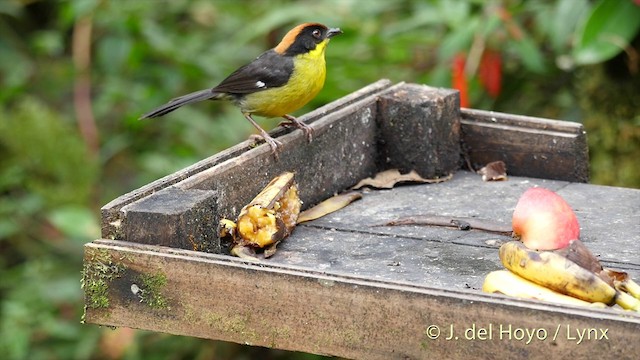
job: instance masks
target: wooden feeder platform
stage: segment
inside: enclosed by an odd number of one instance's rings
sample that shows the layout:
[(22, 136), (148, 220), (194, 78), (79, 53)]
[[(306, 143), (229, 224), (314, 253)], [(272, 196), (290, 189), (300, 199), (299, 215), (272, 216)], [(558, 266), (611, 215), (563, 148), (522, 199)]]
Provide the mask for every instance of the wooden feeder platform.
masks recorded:
[[(510, 237), (438, 226), (385, 226), (389, 222), (402, 218), (428, 216), (486, 219), (508, 225), (517, 199), (528, 187), (541, 186), (556, 191), (573, 206), (581, 226), (582, 240), (607, 267), (625, 271), (640, 280), (640, 190), (590, 185), (588, 181), (588, 157), (585, 131), (581, 124), (459, 108), (458, 91), (381, 80), (300, 118), (315, 129), (313, 142), (308, 143), (300, 130), (275, 129), (271, 134), (284, 144), (278, 162), (267, 147), (247, 141), (113, 200), (102, 208), (102, 238), (85, 245), (84, 276), (86, 323), (127, 327), (290, 350), (361, 359), (482, 358), (519, 358), (574, 357), (633, 358), (640, 348), (640, 314), (615, 308), (580, 308), (481, 293), (485, 274), (502, 268), (497, 249)], [(364, 190), (362, 199), (337, 212), (297, 226), (271, 259), (250, 261), (228, 256), (228, 246), (217, 238), (220, 218), (236, 219), (239, 211), (274, 177), (286, 170), (295, 172), (304, 207), (311, 206), (385, 169), (414, 170), (426, 178), (453, 177), (442, 183), (398, 186), (390, 190)], [(509, 181), (483, 182), (478, 174), (461, 169), (498, 160), (506, 162)]]

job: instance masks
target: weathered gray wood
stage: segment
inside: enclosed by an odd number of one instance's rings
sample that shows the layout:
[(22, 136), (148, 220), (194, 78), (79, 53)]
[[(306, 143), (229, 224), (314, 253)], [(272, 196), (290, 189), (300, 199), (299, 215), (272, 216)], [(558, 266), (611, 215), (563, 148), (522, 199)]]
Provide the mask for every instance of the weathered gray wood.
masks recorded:
[[(197, 174), (216, 165), (237, 157), (253, 148), (255, 141), (247, 140), (177, 172), (169, 175), (119, 197), (106, 204), (101, 210), (102, 218), (102, 237), (123, 239), (122, 227), (118, 226), (124, 221), (124, 215), (121, 211), (122, 207)], [(346, 107), (356, 102), (380, 92), (391, 86), (391, 82), (387, 80), (380, 80), (331, 103), (317, 109), (300, 117), (305, 123), (312, 123), (331, 113)], [(270, 132), (272, 136), (277, 137), (289, 131), (279, 126)], [(294, 131), (294, 133), (301, 133), (301, 131)], [(262, 148), (269, 147), (265, 144)]]
[[(316, 203), (356, 183), (359, 179), (373, 175), (376, 171), (377, 154), (375, 145), (376, 129), (375, 121), (377, 108), (376, 103), (377, 98), (375, 94), (330, 108), (326, 114), (309, 124), (314, 130), (314, 139), (309, 144), (301, 130), (279, 136), (283, 144), (281, 157), (277, 162), (268, 146), (261, 146), (213, 164), (168, 187), (130, 201), (126, 205), (107, 209), (111, 215), (103, 216), (103, 230), (108, 237), (136, 242), (224, 253), (224, 246), (217, 237), (217, 226), (221, 218), (235, 219), (240, 209), (250, 201), (271, 179), (284, 171), (295, 171), (302, 201), (307, 205)], [(184, 214), (176, 214), (174, 208), (176, 204)], [(168, 206), (158, 206), (169, 199), (172, 203)]]
[(511, 224), (511, 215), (520, 195), (529, 187), (540, 186), (556, 191), (574, 208), (581, 227), (581, 239), (599, 258), (605, 266), (629, 272), (632, 277), (640, 280), (640, 254), (637, 250), (640, 242), (640, 232), (634, 230), (640, 222), (640, 190), (581, 184), (552, 180), (513, 177), (503, 182), (482, 182), (480, 175), (459, 170), (449, 182), (427, 185), (407, 185), (388, 190), (366, 192), (362, 199), (337, 212), (311, 222), (299, 225), (290, 239), (283, 242), (270, 261), (285, 264), (306, 265), (313, 268), (359, 275), (375, 279), (408, 281), (435, 287), (463, 289), (468, 287), (479, 289), (486, 273), (503, 267), (498, 258), (498, 247), (512, 238), (479, 231), (464, 231), (443, 227), (411, 226), (381, 226), (392, 220), (423, 215), (442, 215), (483, 219), (507, 225)]
[[(404, 226), (376, 226), (401, 217), (434, 214), (485, 219), (507, 223), (520, 194), (529, 186), (541, 186), (557, 191), (574, 207), (581, 225), (582, 238), (606, 266), (627, 271), (633, 278), (640, 279), (640, 255), (637, 251), (640, 234), (633, 230), (640, 219), (640, 190), (571, 183), (560, 181), (512, 177), (506, 182), (482, 182), (479, 175), (462, 171), (445, 183), (401, 186), (390, 190), (366, 191), (362, 199), (333, 214), (298, 226), (270, 260), (254, 263), (227, 256), (125, 242), (99, 240), (85, 246), (85, 264), (108, 259), (108, 269), (122, 269), (108, 281), (108, 307), (88, 307), (86, 320), (91, 323), (129, 327), (285, 349), (365, 359), (490, 356), (498, 352), (504, 357), (542, 357), (551, 348), (556, 356), (627, 356), (640, 339), (640, 315), (617, 309), (576, 308), (486, 295), (479, 291), (485, 274), (501, 267), (496, 248), (509, 238), (476, 231), (463, 231), (440, 227)], [(149, 304), (150, 292), (143, 283), (144, 276), (160, 277), (165, 281), (155, 305)], [(438, 326), (442, 337), (448, 337), (452, 325), (458, 340), (428, 339), (432, 325)], [(524, 329), (540, 329), (543, 340), (528, 339)], [(160, 201), (176, 213), (181, 213), (181, 202)], [(578, 332), (595, 328), (590, 339), (579, 342)], [(493, 338), (466, 340), (465, 335), (486, 336), (490, 325)], [(606, 330), (609, 338), (596, 341), (593, 337)], [(208, 198), (202, 190), (201, 198), (195, 196), (193, 202)]]
[[(268, 146), (261, 146), (246, 151), (231, 158), (221, 157), (217, 160), (211, 160), (207, 167), (194, 171), (187, 169), (189, 176), (164, 188), (158, 187), (155, 191), (144, 196), (132, 196), (117, 204), (108, 205), (103, 211), (103, 232), (106, 237), (144, 243), (216, 252), (226, 252), (217, 235), (218, 222), (222, 218), (235, 219), (240, 209), (250, 201), (271, 179), (284, 171), (294, 171), (300, 188), (300, 196), (305, 204), (314, 204), (356, 183), (359, 179), (373, 175), (376, 171), (377, 154), (375, 145), (376, 127), (375, 123), (377, 95), (370, 89), (364, 89), (358, 98), (349, 97), (348, 102), (343, 101), (325, 110), (310, 125), (314, 130), (313, 142), (308, 142), (301, 131), (294, 131), (277, 137), (283, 144), (281, 157), (277, 162)], [(200, 191), (206, 192), (206, 202), (200, 201)], [(169, 199), (172, 204), (165, 206), (158, 206)], [(183, 214), (176, 214), (175, 205), (182, 210)], [(376, 90), (385, 89), (379, 85)]]
[(215, 215), (217, 211), (217, 192), (213, 190), (183, 190), (176, 187), (169, 187), (155, 193), (123, 207), (122, 212), (126, 213), (124, 223), (120, 224), (125, 239), (134, 239), (138, 243), (161, 245), (201, 251), (219, 253), (223, 251), (217, 235), (217, 226), (218, 220)]
[(565, 121), (552, 120), (470, 109), (461, 109), (463, 147), (472, 164), (478, 168), (492, 161), (502, 160), (506, 163), (508, 174), (522, 176), (581, 182), (587, 182), (589, 177), (588, 162), (588, 149), (585, 130), (581, 124)]
[[(87, 310), (87, 322), (116, 326), (121, 326), (284, 349), (363, 359), (482, 358), (518, 358), (547, 359), (552, 352), (554, 357), (582, 357), (631, 359), (635, 357), (640, 339), (640, 315), (604, 309), (559, 306), (467, 291), (436, 288), (403, 282), (390, 282), (350, 275), (268, 263), (249, 263), (227, 256), (107, 240), (89, 244), (85, 247), (86, 259), (108, 256), (120, 272), (109, 284), (109, 308)], [(148, 287), (140, 274), (153, 274), (160, 286)], [(579, 332), (590, 336), (580, 340)]]
[(379, 128), (378, 144), (381, 169), (396, 168), (404, 172), (414, 170), (424, 177), (431, 178), (439, 176), (445, 176), (456, 170), (459, 166), (460, 144), (460, 119), (459, 92), (449, 89), (435, 88), (423, 85), (407, 84), (388, 91), (381, 96), (378, 103), (379, 114), (377, 120)]
[(306, 207), (323, 200), (333, 194), (353, 185), (360, 179), (375, 174), (377, 169), (375, 140), (376, 96), (371, 96), (337, 111), (331, 113), (311, 124), (314, 131), (314, 140), (308, 143), (301, 132), (286, 134), (279, 138), (283, 143), (282, 157), (277, 161), (274, 160), (268, 147), (262, 147), (220, 164), (180, 182), (176, 186), (183, 189), (218, 189), (219, 215), (231, 218), (236, 216), (240, 208), (245, 205), (273, 178), (284, 171), (292, 171), (299, 186), (301, 199)]
[[(315, 129), (314, 140), (309, 144), (300, 130), (286, 133), (280, 128), (273, 132), (283, 143), (281, 159), (277, 162), (266, 145), (251, 149), (246, 142), (117, 199), (102, 208), (102, 237), (217, 252), (227, 252), (216, 236), (217, 223), (222, 218), (235, 218), (239, 210), (272, 178), (284, 171), (293, 171), (300, 186), (304, 207), (314, 204), (385, 168), (399, 168), (404, 171), (416, 170), (425, 177), (443, 176), (455, 171), (460, 161), (460, 117), (457, 92), (412, 84), (399, 84), (390, 87), (383, 80), (303, 117)], [(557, 146), (559, 159), (572, 159), (573, 165), (586, 167), (577, 152), (584, 137), (575, 139), (576, 124), (496, 114), (498, 125), (484, 112), (465, 110), (466, 136), (464, 142), (472, 159), (480, 158), (478, 149), (489, 144), (495, 144), (503, 139), (521, 139), (503, 148), (496, 147), (506, 158), (509, 173), (516, 174), (522, 170), (544, 178), (547, 170), (553, 179), (563, 163), (552, 156)], [(546, 160), (539, 163), (520, 154), (529, 149), (530, 138), (549, 142)], [(196, 203), (191, 197), (190, 190), (206, 191), (206, 201), (196, 192)], [(173, 204), (169, 207), (159, 206), (169, 194)], [(176, 214), (172, 205), (182, 205), (183, 214)], [(492, 138), (483, 139), (485, 130)]]

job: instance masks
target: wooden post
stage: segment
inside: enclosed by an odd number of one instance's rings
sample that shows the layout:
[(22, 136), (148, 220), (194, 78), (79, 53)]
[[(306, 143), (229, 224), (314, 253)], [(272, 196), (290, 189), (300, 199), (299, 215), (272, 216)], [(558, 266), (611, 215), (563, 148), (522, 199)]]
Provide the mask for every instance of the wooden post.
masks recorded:
[(459, 93), (455, 90), (436, 88), (413, 84), (406, 84), (387, 91), (380, 99), (378, 105), (379, 146), (380, 162), (383, 168), (397, 168), (404, 172), (414, 170), (424, 177), (429, 178), (449, 175), (459, 167), (460, 139)]

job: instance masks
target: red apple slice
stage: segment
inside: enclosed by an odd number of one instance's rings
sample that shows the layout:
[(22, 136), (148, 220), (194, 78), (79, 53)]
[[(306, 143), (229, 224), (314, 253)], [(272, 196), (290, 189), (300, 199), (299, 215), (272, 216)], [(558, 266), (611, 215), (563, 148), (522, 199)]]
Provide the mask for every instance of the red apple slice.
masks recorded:
[(560, 196), (554, 192), (543, 188), (530, 188), (520, 197), (513, 214), (512, 223), (513, 231), (528, 248), (539, 250), (554, 250), (564, 248), (569, 245), (570, 241), (578, 239), (580, 231), (578, 222), (574, 212), (567, 202)]

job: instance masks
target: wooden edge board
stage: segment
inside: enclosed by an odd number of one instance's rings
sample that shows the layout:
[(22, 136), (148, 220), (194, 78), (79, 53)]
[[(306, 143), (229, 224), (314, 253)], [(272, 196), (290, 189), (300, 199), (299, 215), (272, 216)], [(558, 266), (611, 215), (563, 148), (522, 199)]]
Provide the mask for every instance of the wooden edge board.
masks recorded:
[(583, 135), (585, 132), (582, 124), (574, 122), (557, 120), (535, 117), (519, 115), (490, 111), (466, 108), (461, 108), (461, 116), (463, 120), (468, 120), (472, 119), (476, 122), (497, 123), (516, 126), (521, 126), (532, 129), (538, 129), (552, 131), (557, 131), (564, 134), (569, 133), (573, 133), (577, 135)]
[[(112, 238), (121, 232), (121, 227), (124, 216), (121, 212), (123, 208), (160, 191), (182, 182), (190, 183), (203, 178), (203, 174), (210, 173), (212, 168), (233, 164), (257, 157), (266, 158), (272, 156), (268, 145), (251, 148), (253, 141), (246, 141), (179, 171), (162, 178), (117, 198), (102, 207), (101, 212), (101, 224), (102, 236)], [(368, 98), (389, 88), (393, 88), (389, 80), (381, 80), (305, 115), (299, 118), (304, 121), (312, 121), (312, 126), (316, 127), (313, 122), (323, 121), (323, 119), (349, 108), (353, 104)], [(300, 131), (295, 131), (285, 134), (281, 137), (288, 137), (297, 141), (303, 141), (304, 137)], [(284, 128), (270, 132), (275, 136), (277, 131), (285, 132)], [(285, 142), (286, 146), (292, 145)], [(402, 83), (394, 85), (402, 86)]]
[[(247, 140), (187, 167), (179, 171), (166, 176), (143, 186), (128, 193), (122, 195), (106, 204), (102, 207), (102, 211), (112, 211), (159, 190), (170, 186), (219, 163), (235, 157), (252, 149), (251, 146), (255, 142), (251, 140)], [(298, 119), (308, 123), (315, 121), (330, 112), (341, 109), (359, 100), (386, 89), (392, 85), (391, 81), (386, 79), (382, 79), (337, 100), (321, 107), (302, 116)], [(280, 127), (268, 132), (273, 136), (277, 136), (288, 131)]]
[[(640, 339), (640, 318), (638, 314), (609, 309), (581, 308), (514, 299), (488, 294), (431, 288), (404, 283), (372, 280), (281, 265), (276, 266), (263, 262), (253, 263), (225, 256), (106, 240), (85, 244), (85, 284), (93, 282), (86, 272), (94, 261), (106, 261), (109, 268), (119, 271), (110, 275), (106, 291), (108, 305), (99, 309), (87, 301), (86, 322), (110, 326), (124, 326), (162, 332), (305, 352), (366, 359), (420, 358), (442, 356), (449, 358), (492, 357), (498, 354), (505, 358), (545, 358), (551, 350), (555, 356), (591, 356), (607, 358), (631, 358), (629, 352)], [(90, 289), (85, 285), (85, 298), (91, 297)]]
[(582, 125), (577, 123), (470, 109), (462, 109), (461, 114), (463, 152), (468, 166), (472, 166), (477, 170), (488, 163), (499, 160), (505, 162), (508, 175), (521, 176), (578, 182), (589, 182), (589, 161), (586, 134)]
[[(239, 210), (245, 205), (274, 177), (285, 171), (295, 173), (300, 192), (300, 197), (304, 204), (314, 204), (355, 184), (358, 180), (374, 174), (377, 168), (376, 123), (378, 94), (373, 94), (328, 113), (310, 125), (314, 130), (314, 141), (308, 142), (301, 131), (295, 131), (281, 136), (283, 156), (276, 162), (268, 146), (261, 146), (214, 165), (170, 186), (152, 193), (102, 217), (102, 237), (212, 252), (221, 252), (223, 246), (218, 239), (217, 226), (220, 218), (236, 218)], [(398, 83), (388, 90), (403, 86)]]
[[(457, 127), (450, 124), (458, 121), (457, 92), (415, 85), (397, 84), (380, 93), (374, 94), (332, 111), (310, 124), (314, 131), (314, 141), (308, 142), (300, 130), (282, 135), (282, 156), (276, 161), (269, 146), (261, 146), (216, 164), (164, 189), (160, 190), (123, 207), (113, 215), (117, 220), (103, 218), (102, 237), (206, 251), (221, 252), (222, 246), (217, 239), (217, 225), (220, 218), (236, 218), (239, 209), (245, 205), (274, 177), (285, 171), (295, 173), (303, 206), (315, 204), (355, 184), (359, 180), (375, 174), (380, 165), (379, 138), (379, 99), (392, 91), (401, 99), (387, 104), (388, 113), (396, 113), (389, 121), (423, 119), (433, 113), (441, 114), (426, 124), (417, 124), (423, 131), (411, 131), (397, 126), (383, 131), (390, 136), (394, 133), (408, 141), (407, 150), (418, 153), (435, 153), (438, 149), (442, 154), (431, 156), (425, 161), (407, 161), (425, 176), (447, 175), (458, 167), (459, 141)], [(385, 155), (396, 167), (402, 160), (402, 150), (398, 156)], [(411, 144), (426, 144), (419, 149)], [(449, 124), (438, 127), (435, 123)], [(426, 132), (426, 128), (435, 130)]]

